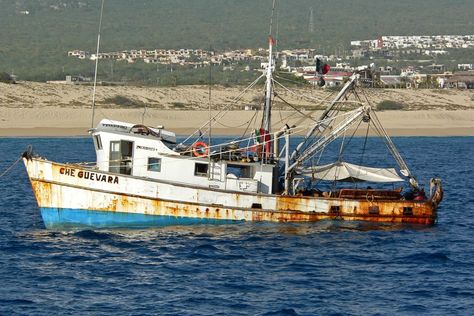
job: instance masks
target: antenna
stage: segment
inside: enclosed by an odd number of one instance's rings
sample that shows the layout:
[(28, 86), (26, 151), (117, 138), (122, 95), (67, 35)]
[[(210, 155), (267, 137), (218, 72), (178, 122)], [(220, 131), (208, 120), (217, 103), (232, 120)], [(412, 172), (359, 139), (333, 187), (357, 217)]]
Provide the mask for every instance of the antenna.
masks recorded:
[[(211, 150), (212, 146), (211, 142), (212, 130), (212, 115), (211, 111), (212, 107), (212, 64), (210, 61), (209, 66), (209, 93), (208, 97), (209, 97), (208, 103), (209, 109), (209, 124), (208, 145), (208, 160), (209, 164), (208, 169), (209, 170), (208, 174), (208, 178), (210, 181), (213, 177), (212, 172), (213, 172), (213, 168), (211, 168)], [(212, 50), (212, 46), (211, 45), (210, 50), (211, 51)]]
[(309, 33), (313, 33), (314, 31), (314, 22), (313, 9), (311, 6), (310, 10), (309, 23), (308, 27), (308, 31)]
[(142, 113), (142, 125), (144, 125), (144, 120), (147, 109), (147, 106), (145, 101), (144, 105), (144, 109)]
[(105, 0), (102, 0), (101, 6), (100, 17), (98, 34), (97, 45), (96, 53), (95, 68), (94, 79), (93, 92), (92, 105), (92, 109), (91, 128), (95, 127), (94, 126), (95, 106), (95, 100), (97, 81), (98, 63), (99, 57), (100, 39), (101, 33), (101, 29), (103, 13), (104, 4)]
[(278, 52), (279, 35), (279, 11), (277, 7), (276, 18), (276, 23), (275, 40), (276, 42), (275, 47), (275, 51)]
[(269, 36), (272, 36), (272, 30), (274, 14), (276, 2), (276, 0), (273, 0), (271, 15), (270, 20), (270, 25)]

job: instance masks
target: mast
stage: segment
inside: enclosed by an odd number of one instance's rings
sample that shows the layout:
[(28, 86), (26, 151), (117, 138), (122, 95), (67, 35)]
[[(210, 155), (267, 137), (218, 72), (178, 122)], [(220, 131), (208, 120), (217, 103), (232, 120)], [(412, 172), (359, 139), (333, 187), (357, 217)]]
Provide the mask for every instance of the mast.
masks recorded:
[(273, 63), (273, 51), (274, 39), (269, 35), (269, 47), (268, 64), (266, 74), (266, 88), (265, 97), (264, 114), (262, 122), (262, 127), (267, 133), (271, 133), (271, 111), (272, 101), (273, 87), (272, 83)]
[[(272, 94), (273, 89), (272, 84), (273, 60), (273, 46), (275, 45), (275, 41), (272, 36), (273, 21), (275, 10), (276, 4), (276, 0), (273, 0), (272, 4), (272, 8), (270, 20), (270, 26), (268, 39), (269, 43), (268, 58), (268, 65), (266, 71), (266, 83), (265, 102), (262, 121), (262, 128), (265, 134), (270, 134), (271, 130), (271, 116)], [(267, 139), (267, 135), (264, 135), (263, 139)], [(267, 152), (266, 154), (268, 155), (271, 153)], [(264, 144), (267, 145), (267, 143)]]

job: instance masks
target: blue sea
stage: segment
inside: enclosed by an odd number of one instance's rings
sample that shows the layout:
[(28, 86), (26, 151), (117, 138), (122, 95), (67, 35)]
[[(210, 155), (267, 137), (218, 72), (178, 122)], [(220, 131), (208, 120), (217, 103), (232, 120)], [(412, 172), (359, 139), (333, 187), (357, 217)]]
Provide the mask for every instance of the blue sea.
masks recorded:
[[(324, 221), (310, 224), (244, 223), (215, 226), (204, 225), (134, 230), (47, 231), (44, 227), (24, 167), (20, 162), (0, 180), (0, 315), (43, 315), (281, 315), (474, 315), (474, 138), (470, 137), (403, 137), (393, 139), (419, 181), (427, 187), (430, 177), (438, 176), (443, 179), (445, 198), (439, 209), (439, 219), (435, 227)], [(62, 162), (94, 161), (93, 143), (89, 138), (0, 138), (0, 173), (13, 163), (30, 143), (43, 157)], [(343, 158), (351, 162), (382, 166), (387, 162), (393, 165), (385, 148), (372, 139), (355, 138)], [(337, 156), (341, 148), (336, 144), (329, 152)], [(366, 150), (349, 149), (361, 146)]]

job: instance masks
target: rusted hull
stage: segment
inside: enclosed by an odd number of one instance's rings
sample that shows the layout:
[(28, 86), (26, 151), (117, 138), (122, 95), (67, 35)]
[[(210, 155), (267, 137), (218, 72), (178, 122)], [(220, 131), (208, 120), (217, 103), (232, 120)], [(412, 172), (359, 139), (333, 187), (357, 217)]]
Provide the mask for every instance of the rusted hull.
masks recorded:
[(203, 223), (229, 223), (241, 221), (310, 222), (327, 219), (334, 220), (353, 220), (377, 222), (406, 223), (430, 225), (436, 222), (436, 204), (432, 201), (386, 201), (382, 200), (286, 196), (228, 192), (206, 188), (189, 186), (172, 183), (100, 172), (73, 165), (65, 165), (34, 158), (30, 160), (24, 160), (37, 201), (42, 213), (45, 224), (48, 228), (64, 226), (132, 227), (173, 225)]

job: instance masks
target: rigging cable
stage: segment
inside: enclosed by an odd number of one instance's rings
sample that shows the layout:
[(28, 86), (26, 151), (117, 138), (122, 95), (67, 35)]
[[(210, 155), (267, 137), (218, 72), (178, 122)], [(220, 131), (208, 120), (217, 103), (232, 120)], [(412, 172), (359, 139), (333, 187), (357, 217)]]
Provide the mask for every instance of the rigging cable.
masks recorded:
[[(253, 118), (253, 124), (252, 121), (250, 121), (246, 129), (240, 138), (243, 139), (245, 136), (251, 125), (254, 124), (255, 127), (256, 125), (258, 111), (255, 111), (255, 114)], [(250, 137), (249, 140), (250, 142)]]
[[(348, 147), (355, 135), (360, 126), (363, 121), (364, 120), (361, 120), (356, 127), (349, 140), (344, 146), (344, 147), (341, 152), (341, 156), (344, 151), (346, 147)], [(353, 92), (357, 99), (359, 99), (359, 102), (362, 103), (362, 102), (359, 97), (357, 93), (354, 88), (354, 90)], [(368, 134), (368, 129), (367, 132)]]
[(9, 172), (17, 163), (21, 161), (23, 157), (21, 155), (19, 158), (8, 167), (0, 174), (0, 178), (1, 178)]
[[(403, 158), (395, 145), (378, 118), (376, 111), (372, 111), (373, 114), (374, 124), (382, 135), (386, 145), (399, 166), (401, 170), (400, 170), (403, 175), (407, 176), (410, 180), (409, 182), (412, 187), (419, 188), (419, 185), (415, 177), (411, 172)], [(370, 106), (370, 102), (365, 94), (364, 95)], [(404, 174), (403, 170), (407, 173)]]
[(218, 124), (224, 127), (229, 128), (237, 128), (242, 127), (249, 124), (250, 123), (254, 120), (254, 118), (258, 112), (256, 110), (255, 112), (249, 120), (241, 124), (232, 126), (231, 125), (227, 125), (220, 122), (216, 122), (216, 124)]
[[(235, 103), (239, 101), (242, 97), (249, 89), (253, 88), (264, 75), (263, 74), (255, 80), (248, 86), (235, 98), (225, 107), (212, 117), (212, 120), (216, 122), (217, 121), (225, 116), (229, 110), (230, 106)], [(201, 125), (201, 127), (196, 130), (184, 140), (178, 145), (182, 145), (203, 129), (203, 128), (209, 124), (207, 120), (205, 123)], [(206, 132), (205, 133), (200, 135), (197, 139), (200, 139), (204, 136)]]
[(290, 78), (286, 78), (278, 75), (275, 75), (276, 78), (289, 82), (301, 87), (302, 86), (307, 86), (308, 84), (304, 82), (301, 82), (289, 79)]
[(103, 15), (104, 4), (105, 0), (102, 0), (101, 7), (99, 25), (96, 54), (95, 68), (94, 79), (93, 91), (92, 102), (92, 109), (91, 128), (95, 127), (94, 126), (95, 106), (95, 102), (96, 90), (97, 82), (98, 62), (99, 58), (100, 42), (102, 23)]
[(282, 98), (279, 94), (275, 93), (274, 92), (274, 96), (278, 98), (287, 105), (291, 107), (294, 110), (300, 114), (304, 117), (315, 122), (317, 122), (317, 120), (316, 120), (310, 116), (309, 116), (301, 111), (291, 104)]

